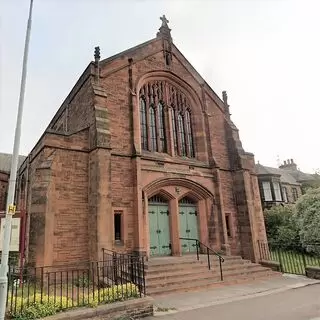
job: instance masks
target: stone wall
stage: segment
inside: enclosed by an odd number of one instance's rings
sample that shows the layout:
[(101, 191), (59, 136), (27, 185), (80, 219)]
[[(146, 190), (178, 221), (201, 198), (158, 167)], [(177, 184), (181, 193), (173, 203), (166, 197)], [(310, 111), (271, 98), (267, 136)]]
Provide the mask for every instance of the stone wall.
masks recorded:
[(315, 279), (320, 280), (320, 267), (315, 267), (307, 266), (306, 269), (306, 275), (307, 277)]

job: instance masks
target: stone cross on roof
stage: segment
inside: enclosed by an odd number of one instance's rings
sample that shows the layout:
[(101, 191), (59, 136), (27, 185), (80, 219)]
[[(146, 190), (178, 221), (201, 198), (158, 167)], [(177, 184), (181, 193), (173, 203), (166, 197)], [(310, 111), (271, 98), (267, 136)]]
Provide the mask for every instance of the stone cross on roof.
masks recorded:
[(161, 18), (160, 16), (160, 20), (162, 21), (162, 26), (160, 27), (168, 27), (169, 20), (167, 20), (167, 19), (164, 14)]
[(170, 32), (171, 30), (168, 25), (169, 20), (163, 15), (160, 19), (162, 22), (162, 24), (160, 28), (159, 27), (159, 32), (157, 33), (157, 37), (161, 37), (166, 39), (172, 41)]

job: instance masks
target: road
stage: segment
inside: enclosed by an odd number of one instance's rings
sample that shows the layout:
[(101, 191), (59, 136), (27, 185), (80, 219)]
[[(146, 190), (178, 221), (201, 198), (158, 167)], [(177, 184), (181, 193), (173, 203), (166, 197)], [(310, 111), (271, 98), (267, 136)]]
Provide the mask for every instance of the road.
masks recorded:
[(292, 289), (284, 292), (229, 303), (225, 304), (187, 311), (180, 312), (159, 317), (146, 318), (149, 320), (153, 319), (164, 320), (196, 320), (194, 319), (209, 320), (215, 319), (224, 320), (235, 320), (233, 319), (243, 320), (320, 320), (320, 284), (319, 284), (296, 289)]

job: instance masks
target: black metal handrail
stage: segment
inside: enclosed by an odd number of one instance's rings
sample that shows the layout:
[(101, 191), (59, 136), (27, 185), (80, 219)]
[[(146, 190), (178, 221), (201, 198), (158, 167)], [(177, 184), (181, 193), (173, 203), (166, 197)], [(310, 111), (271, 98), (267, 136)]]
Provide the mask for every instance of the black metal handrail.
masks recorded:
[(133, 257), (137, 258), (138, 256), (133, 254), (127, 253), (120, 253), (116, 251), (104, 248), (102, 248), (103, 254), (103, 255), (107, 254), (118, 257)]
[(114, 279), (123, 279), (123, 274), (130, 279), (132, 283), (136, 284), (143, 293), (146, 294), (145, 268), (145, 260), (144, 256), (137, 255), (128, 253), (121, 253), (108, 249), (102, 248), (103, 256), (103, 263), (108, 262), (105, 258), (108, 256), (112, 258), (113, 264)]
[(219, 261), (220, 273), (220, 278), (222, 282), (223, 280), (223, 276), (222, 263), (224, 262), (224, 258), (218, 253), (214, 250), (198, 240), (199, 239), (191, 238), (185, 238), (181, 237), (180, 240), (184, 240), (197, 242), (196, 243), (196, 247), (197, 259), (199, 262), (199, 249), (202, 245), (206, 250), (208, 266), (209, 270), (211, 270), (211, 264), (210, 257), (210, 253), (218, 257)]

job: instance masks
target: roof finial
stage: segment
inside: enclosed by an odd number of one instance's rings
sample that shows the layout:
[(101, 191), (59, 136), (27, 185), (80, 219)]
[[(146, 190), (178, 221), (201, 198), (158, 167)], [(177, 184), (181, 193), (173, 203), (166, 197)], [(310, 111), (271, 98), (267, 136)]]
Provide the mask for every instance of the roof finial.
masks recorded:
[(159, 32), (157, 33), (157, 37), (162, 37), (168, 39), (166, 40), (171, 40), (171, 30), (168, 26), (169, 21), (164, 14), (160, 19), (162, 22), (162, 24), (160, 28), (159, 27)]
[(95, 46), (94, 52), (95, 64), (96, 72), (95, 77), (97, 84), (99, 84), (100, 76), (100, 48), (98, 45), (96, 48)]
[(97, 65), (100, 60), (100, 47), (98, 46), (96, 48), (95, 46), (94, 54), (95, 62)]
[(228, 99), (227, 92), (225, 91), (222, 92), (223, 97), (223, 101), (225, 105), (228, 105), (228, 100), (227, 102)]
[(223, 102), (225, 106), (225, 111), (228, 118), (230, 118), (231, 114), (230, 113), (230, 107), (228, 103), (228, 98), (227, 93), (226, 91), (222, 91), (223, 101)]

